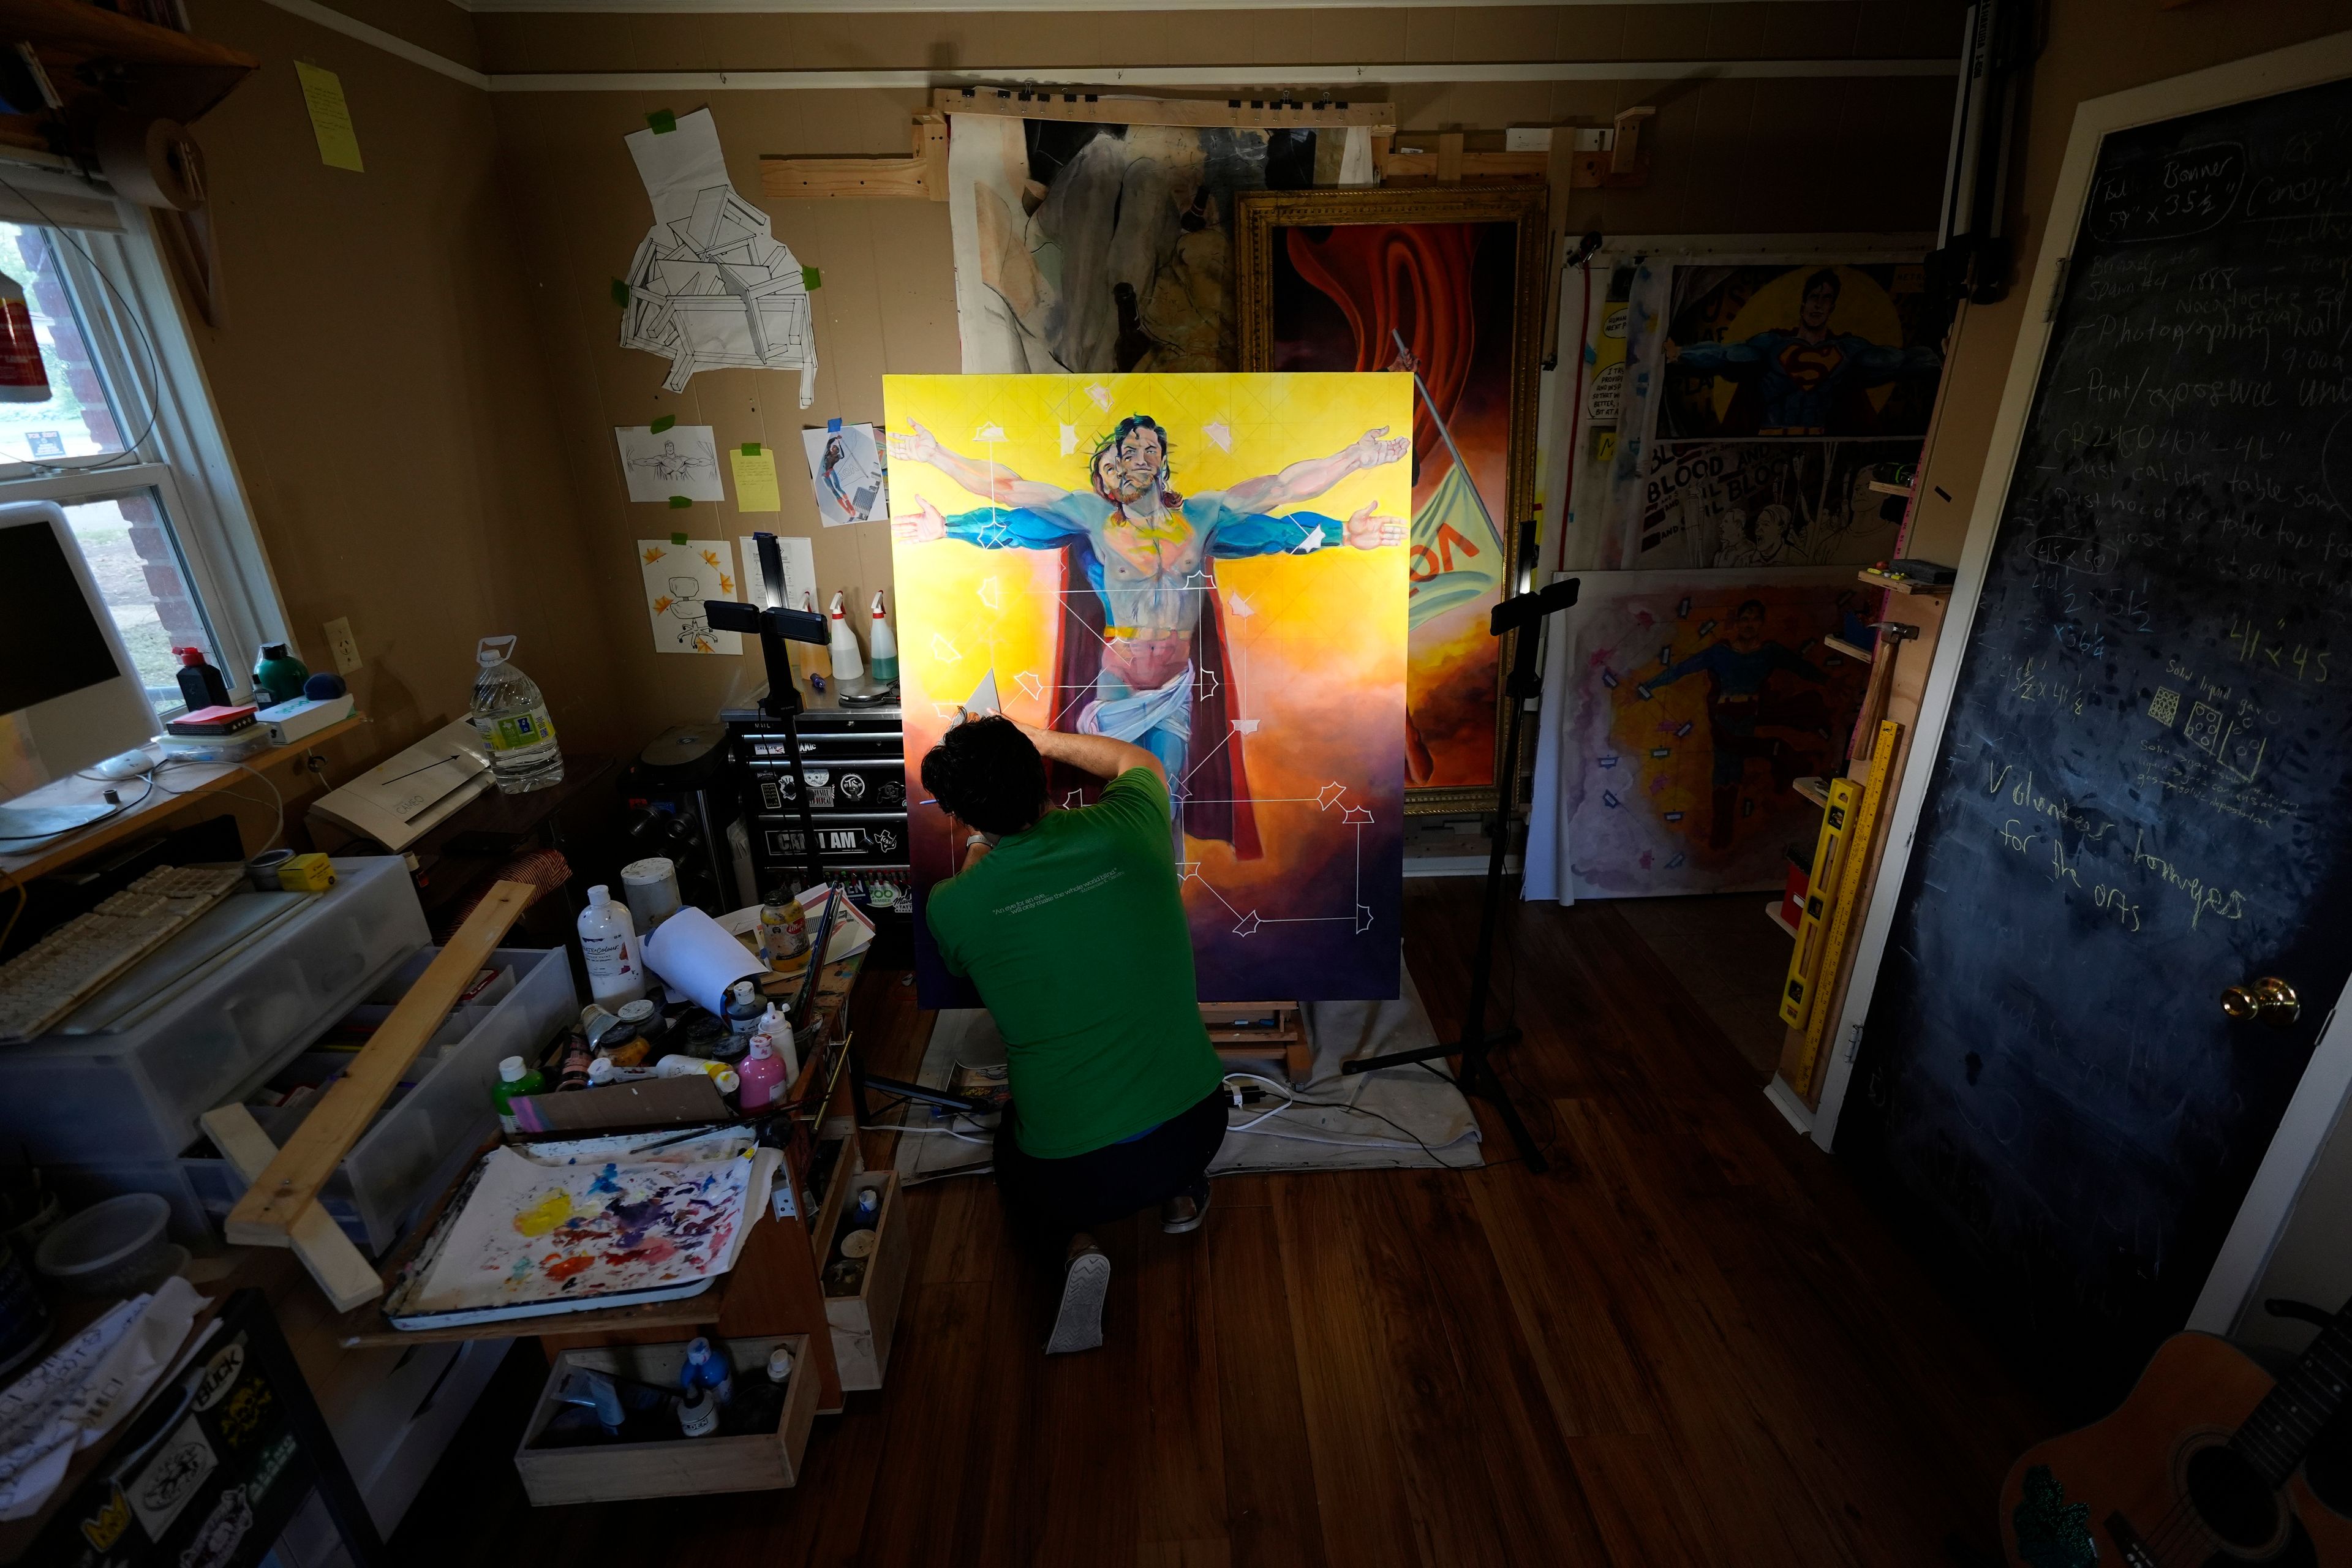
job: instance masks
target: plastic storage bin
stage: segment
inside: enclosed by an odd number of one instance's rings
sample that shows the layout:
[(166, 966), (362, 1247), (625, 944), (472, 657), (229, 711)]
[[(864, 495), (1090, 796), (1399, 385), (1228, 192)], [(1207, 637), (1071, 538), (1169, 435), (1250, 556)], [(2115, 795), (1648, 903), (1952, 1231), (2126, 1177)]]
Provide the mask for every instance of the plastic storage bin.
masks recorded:
[(336, 858), (337, 885), (320, 895), (244, 895), (303, 898), (308, 906), (258, 933), (210, 968), (173, 985), (159, 1004), (138, 1014), (119, 1032), (77, 1035), (53, 1033), (0, 1054), (7, 1076), (0, 1102), (0, 1145), (26, 1163), (97, 1166), (173, 1160), (197, 1133), (196, 1119), (205, 1110), (239, 1097), (262, 1082), (364, 996), (431, 936), (404, 862), (396, 857)]
[[(501, 1057), (535, 1057), (577, 1014), (578, 1001), (565, 950), (499, 949), (486, 966), (503, 973), (480, 1003), (457, 1007), (406, 1076), (407, 1084), (355, 1143), (320, 1193), (320, 1203), (355, 1243), (379, 1255), (390, 1248), (414, 1208), (437, 1194), (497, 1125), (490, 1095)], [(206, 1212), (217, 1223), (246, 1191), (245, 1182), (201, 1140), (179, 1163)], [(440, 950), (428, 946), (413, 954), (356, 1014), (363, 1020), (380, 1019), (394, 1000), (414, 984)], [(256, 1119), (275, 1142), (284, 1143), (318, 1100), (279, 1111), (256, 1110)], [(330, 1069), (348, 1065), (350, 1054), (322, 1064)]]

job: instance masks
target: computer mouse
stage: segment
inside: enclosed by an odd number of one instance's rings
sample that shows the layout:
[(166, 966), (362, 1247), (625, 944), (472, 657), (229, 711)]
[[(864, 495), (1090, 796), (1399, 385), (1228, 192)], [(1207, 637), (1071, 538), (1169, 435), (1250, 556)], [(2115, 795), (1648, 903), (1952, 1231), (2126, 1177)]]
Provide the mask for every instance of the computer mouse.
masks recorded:
[(132, 750), (104, 760), (93, 765), (89, 771), (93, 777), (105, 780), (121, 780), (138, 777), (148, 773), (156, 766), (156, 761), (145, 750)]

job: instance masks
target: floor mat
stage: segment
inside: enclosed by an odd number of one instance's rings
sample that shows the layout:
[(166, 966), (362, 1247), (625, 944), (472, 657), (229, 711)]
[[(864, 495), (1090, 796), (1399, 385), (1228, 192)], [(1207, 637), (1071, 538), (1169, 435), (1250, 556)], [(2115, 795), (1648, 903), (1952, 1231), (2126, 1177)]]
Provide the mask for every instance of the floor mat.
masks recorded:
[[(1339, 1069), (1346, 1059), (1435, 1044), (1436, 1036), (1407, 972), (1402, 998), (1391, 1002), (1309, 1003), (1304, 1008), (1316, 1060), (1310, 1081), (1289, 1093), (1302, 1102), (1276, 1115), (1277, 1100), (1272, 1097), (1229, 1111), (1230, 1131), (1211, 1173), (1330, 1169), (1475, 1167), (1484, 1163), (1476, 1120), (1465, 1100), (1445, 1077), (1445, 1061), (1347, 1077)], [(935, 1121), (924, 1107), (908, 1107), (877, 1123), (925, 1130), (900, 1141), (895, 1167), (908, 1182), (935, 1179), (988, 1161), (990, 1131), (965, 1119)], [(960, 1068), (1003, 1065), (1006, 1048), (985, 1009), (941, 1011), (916, 1080), (929, 1087), (949, 1086)], [(1263, 1069), (1276, 1086), (1284, 1085), (1280, 1068), (1270, 1061)]]

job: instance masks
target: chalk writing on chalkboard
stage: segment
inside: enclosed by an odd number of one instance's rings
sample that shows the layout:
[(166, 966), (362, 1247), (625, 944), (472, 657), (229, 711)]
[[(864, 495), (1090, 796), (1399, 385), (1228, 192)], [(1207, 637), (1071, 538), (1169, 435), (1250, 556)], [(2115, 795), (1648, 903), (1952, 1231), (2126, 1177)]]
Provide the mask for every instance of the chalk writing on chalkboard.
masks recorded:
[[(2352, 878), (2352, 83), (2335, 83), (2112, 133), (2100, 147), (1995, 535), (1868, 1014), (1837, 1144), (1996, 1331), (2084, 1390), (2117, 1391), (2160, 1337), (2182, 1326), (2347, 974)], [(2224, 1017), (2221, 992), (2267, 974), (2287, 979), (2311, 1005), (2283, 1032)]]

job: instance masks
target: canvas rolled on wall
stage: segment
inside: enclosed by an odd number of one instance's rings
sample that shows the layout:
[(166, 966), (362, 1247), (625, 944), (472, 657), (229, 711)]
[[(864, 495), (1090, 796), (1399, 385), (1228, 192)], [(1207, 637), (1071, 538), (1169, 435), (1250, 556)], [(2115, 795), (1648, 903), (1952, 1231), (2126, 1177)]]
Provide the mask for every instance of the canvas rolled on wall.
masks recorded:
[[(1402, 884), (1409, 459), (1412, 384), (1405, 375), (966, 376), (885, 377), (908, 777), (975, 695), (992, 692), (1007, 715), (1040, 728), (1105, 733), (1150, 747), (1166, 765), (1183, 832), (1178, 856), (1202, 1000), (1384, 999), (1398, 994)], [(958, 851), (943, 812), (917, 789), (909, 807), (922, 1005), (949, 1004), (956, 994), (929, 947), (919, 911), (928, 889), (951, 873)], [(1074, 808), (1093, 795), (1094, 781), (1056, 777), (1052, 805)]]

